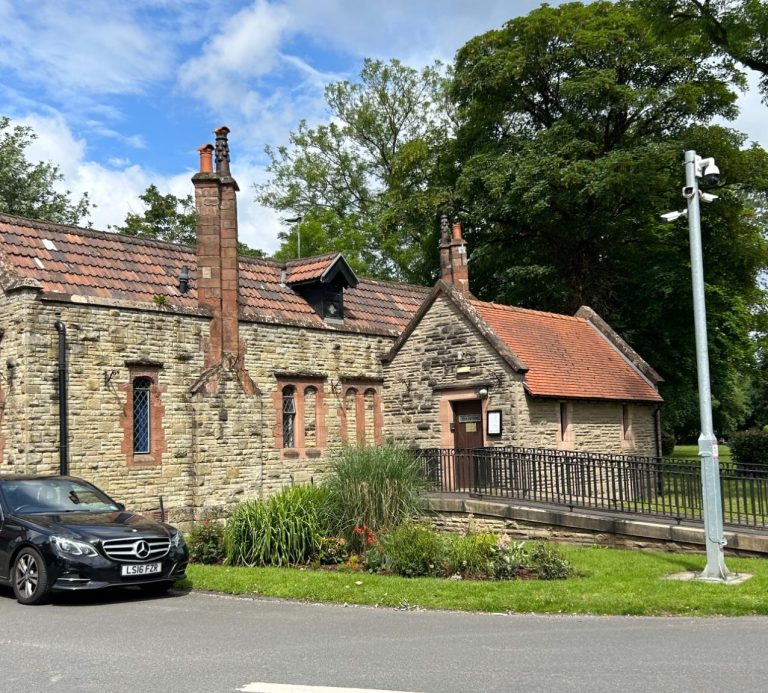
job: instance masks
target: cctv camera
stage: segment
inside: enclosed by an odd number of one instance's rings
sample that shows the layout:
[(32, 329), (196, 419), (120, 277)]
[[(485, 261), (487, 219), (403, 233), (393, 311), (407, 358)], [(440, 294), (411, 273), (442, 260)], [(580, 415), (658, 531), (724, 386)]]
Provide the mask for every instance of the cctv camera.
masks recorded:
[(697, 156), (695, 162), (695, 168), (696, 176), (702, 178), (702, 184), (706, 186), (712, 186), (718, 184), (720, 171), (712, 157), (706, 158), (702, 158)]
[(687, 216), (687, 211), (674, 211), (669, 213), (661, 214), (660, 216), (662, 220), (668, 223), (674, 222), (683, 216)]
[(702, 184), (708, 186), (712, 186), (716, 185), (719, 181), (720, 172), (718, 167), (712, 162), (705, 168), (702, 177)]
[(717, 199), (718, 199), (719, 196), (717, 195), (704, 192), (700, 192), (700, 196), (701, 200), (705, 202), (710, 203)]
[(691, 198), (695, 195), (695, 190), (694, 186), (686, 186), (682, 188), (682, 196), (687, 199)]

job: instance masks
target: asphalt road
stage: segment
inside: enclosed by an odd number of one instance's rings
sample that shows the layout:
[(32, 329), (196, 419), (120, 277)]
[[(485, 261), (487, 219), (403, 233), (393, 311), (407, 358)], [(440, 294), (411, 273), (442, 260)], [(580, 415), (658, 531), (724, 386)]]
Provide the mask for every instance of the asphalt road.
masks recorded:
[(51, 604), (39, 607), (20, 607), (6, 589), (0, 592), (0, 691), (41, 691), (234, 692), (312, 691), (314, 686), (438, 693), (476, 691), (652, 691), (656, 692), (765, 691), (768, 687), (768, 618), (710, 619), (490, 615), (317, 605), (192, 593), (153, 599), (127, 592), (59, 597)]

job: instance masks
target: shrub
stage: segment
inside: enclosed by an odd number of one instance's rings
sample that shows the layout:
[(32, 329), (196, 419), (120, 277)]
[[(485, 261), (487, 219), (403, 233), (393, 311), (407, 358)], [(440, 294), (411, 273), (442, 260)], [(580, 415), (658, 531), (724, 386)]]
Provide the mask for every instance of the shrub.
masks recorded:
[(448, 535), (446, 543), (445, 572), (452, 575), (459, 574), (463, 577), (485, 578), (494, 577), (494, 564), (498, 542), (497, 536), (489, 534)]
[(665, 431), (661, 431), (661, 453), (663, 457), (667, 457), (673, 454), (676, 443), (675, 437), (672, 433)]
[(402, 447), (390, 444), (378, 447), (347, 447), (330, 464), (330, 473), (324, 485), (328, 489), (335, 531), (348, 540), (353, 551), (362, 552), (365, 547), (360, 536), (354, 533), (354, 527), (367, 527), (376, 534), (393, 529), (405, 520), (420, 515), (422, 508), (421, 493), (425, 486), (420, 464), (412, 452)]
[(434, 576), (440, 574), (445, 558), (445, 542), (443, 536), (427, 524), (409, 522), (400, 525), (382, 538), (382, 543), (385, 562), (388, 569), (397, 574), (408, 577), (427, 576)]
[(483, 534), (469, 534), (449, 537), (445, 567), (446, 573), (469, 578), (506, 580), (511, 579), (530, 571), (530, 559), (525, 541), (512, 542), (507, 535), (498, 536), (488, 533)]
[(730, 440), (730, 448), (735, 471), (742, 474), (751, 475), (768, 471), (768, 432), (754, 429), (735, 433)]
[(195, 524), (185, 538), (189, 552), (190, 560), (195, 563), (206, 564), (217, 564), (223, 562), (225, 556), (224, 535), (224, 525), (207, 520)]
[(227, 524), (225, 536), (227, 563), (235, 565), (265, 565), (284, 566), (306, 563), (319, 556), (323, 538), (329, 535), (327, 504), (327, 493), (322, 487), (308, 486), (294, 486), (286, 489), (266, 500), (256, 500), (243, 503), (236, 508)]
[(545, 580), (564, 579), (572, 575), (573, 571), (572, 567), (555, 546), (546, 542), (535, 542), (531, 548), (529, 554), (530, 567), (537, 578)]

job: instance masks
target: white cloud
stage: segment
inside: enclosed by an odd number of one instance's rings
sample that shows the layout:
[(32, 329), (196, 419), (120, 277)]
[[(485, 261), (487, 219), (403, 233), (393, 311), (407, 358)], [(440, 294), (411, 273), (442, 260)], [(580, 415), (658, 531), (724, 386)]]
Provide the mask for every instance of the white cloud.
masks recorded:
[(189, 60), (180, 68), (179, 77), (181, 85), (202, 100), (215, 108), (229, 107), (238, 103), (243, 94), (248, 92), (250, 81), (266, 74), (274, 69), (278, 61), (280, 45), (289, 22), (289, 15), (282, 6), (269, 4), (266, 0), (259, 0), (250, 7), (244, 9), (229, 18), (223, 25), (221, 29), (203, 49), (201, 54)]
[[(128, 212), (142, 213), (144, 207), (139, 197), (152, 183), (164, 194), (171, 193), (179, 197), (195, 193), (191, 179), (197, 168), (197, 154), (192, 147), (189, 152), (189, 167), (184, 172), (169, 176), (163, 176), (125, 158), (110, 160), (107, 165), (88, 159), (85, 140), (76, 138), (61, 114), (46, 116), (32, 114), (15, 121), (32, 127), (38, 136), (25, 152), (30, 162), (45, 161), (57, 164), (65, 179), (58, 188), (71, 191), (72, 199), (78, 199), (85, 191), (96, 206), (91, 211), (89, 220), (94, 228), (104, 230), (123, 223)], [(238, 201), (240, 240), (250, 246), (272, 252), (278, 248), (277, 234), (281, 227), (277, 213), (256, 204), (254, 200), (253, 182), (265, 180), (265, 169), (245, 156), (233, 160), (232, 167), (241, 188)]]
[(49, 0), (32, 3), (4, 3), (0, 8), (0, 39), (5, 44), (0, 56), (0, 66), (21, 76), (24, 81), (44, 86), (54, 98), (79, 100), (85, 95), (138, 93), (146, 85), (170, 71), (172, 52), (167, 42), (153, 40), (153, 33), (134, 16), (130, 3), (61, 1)]

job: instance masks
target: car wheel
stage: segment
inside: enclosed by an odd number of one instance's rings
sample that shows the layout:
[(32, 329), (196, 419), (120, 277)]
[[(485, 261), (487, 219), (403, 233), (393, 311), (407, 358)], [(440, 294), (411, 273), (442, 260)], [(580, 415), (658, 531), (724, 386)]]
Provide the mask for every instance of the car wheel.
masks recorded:
[(43, 603), (49, 597), (49, 587), (47, 570), (42, 557), (34, 548), (23, 548), (16, 558), (13, 569), (12, 587), (18, 602), (22, 604), (34, 605)]
[(161, 582), (151, 583), (139, 585), (141, 591), (148, 595), (155, 596), (160, 596), (166, 594), (174, 584), (174, 581), (165, 581)]

